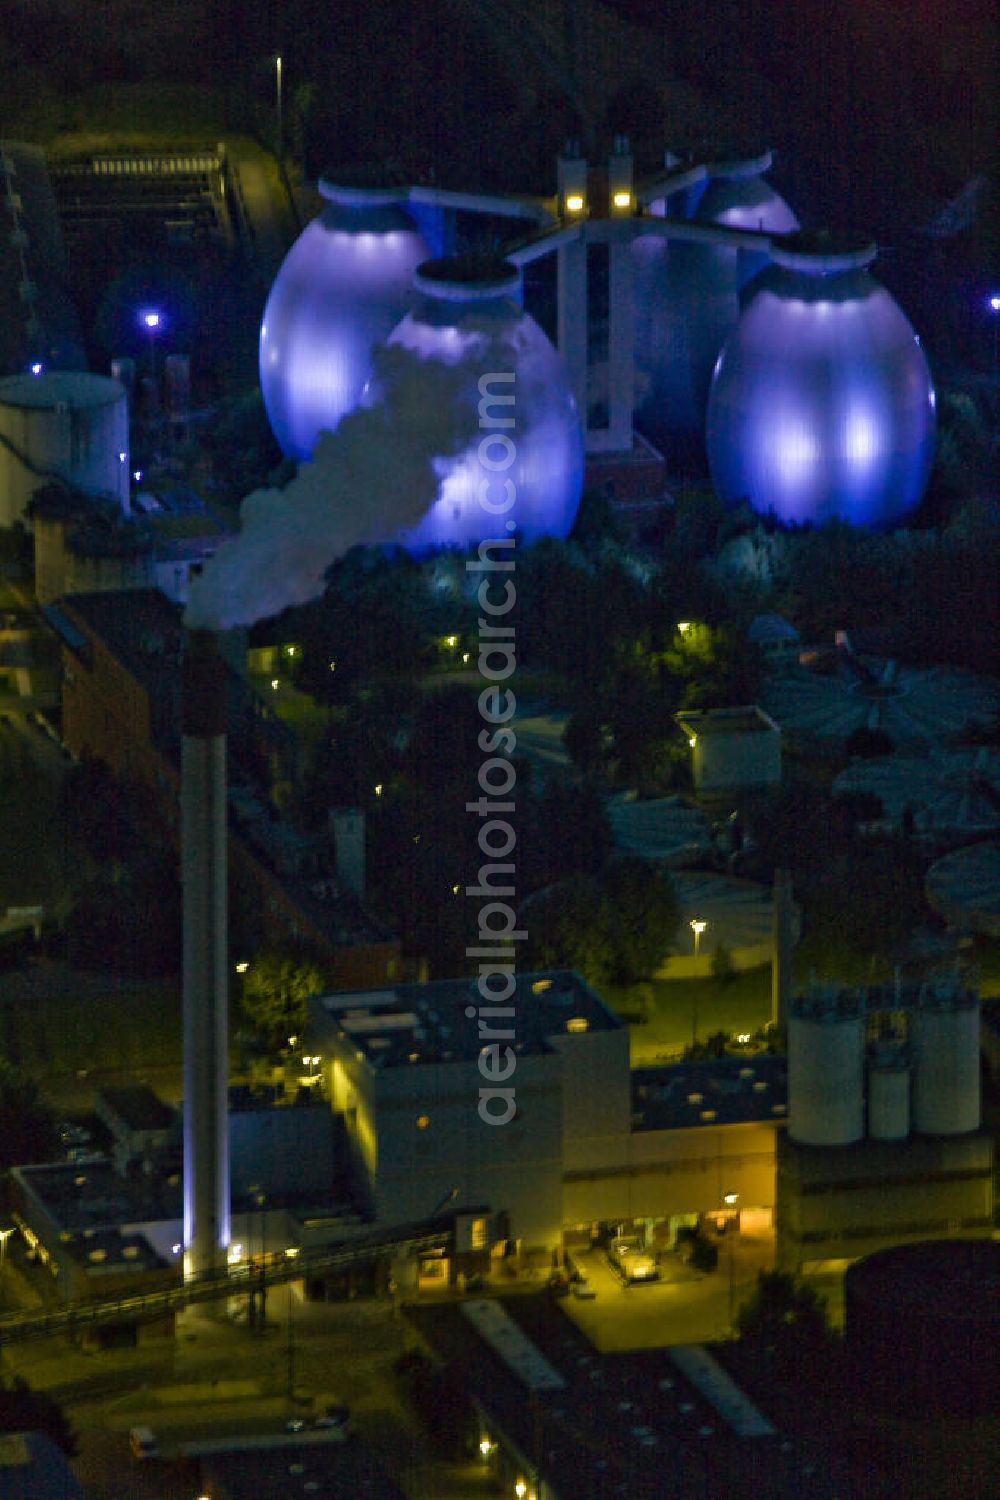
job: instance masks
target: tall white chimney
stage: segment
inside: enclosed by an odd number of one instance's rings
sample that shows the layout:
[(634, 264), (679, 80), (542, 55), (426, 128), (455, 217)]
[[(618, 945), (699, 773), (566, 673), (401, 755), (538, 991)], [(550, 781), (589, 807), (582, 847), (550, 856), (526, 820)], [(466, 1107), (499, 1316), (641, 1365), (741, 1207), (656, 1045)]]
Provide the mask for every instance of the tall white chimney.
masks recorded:
[(194, 629), (188, 633), (182, 669), (181, 856), (183, 890), (184, 1210), (184, 1270), (187, 1277), (205, 1274), (225, 1266), (230, 1235), (228, 1123), (227, 946), (227, 860), (225, 694), (225, 667), (214, 632)]

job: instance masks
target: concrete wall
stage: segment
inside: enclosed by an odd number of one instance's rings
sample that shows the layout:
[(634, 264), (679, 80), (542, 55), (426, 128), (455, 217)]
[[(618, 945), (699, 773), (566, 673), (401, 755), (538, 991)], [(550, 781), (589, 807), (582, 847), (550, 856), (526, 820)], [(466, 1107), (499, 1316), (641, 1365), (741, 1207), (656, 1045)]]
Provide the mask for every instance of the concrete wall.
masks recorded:
[(779, 1145), (777, 1186), (778, 1262), (784, 1268), (793, 1270), (809, 1262), (832, 1259), (852, 1259), (907, 1240), (962, 1235), (989, 1235), (993, 1222), (992, 1138), (981, 1132), (960, 1137), (892, 1142), (863, 1141), (856, 1146), (816, 1148), (800, 1147), (786, 1138)]
[(699, 733), (692, 751), (692, 772), (695, 789), (699, 791), (721, 790), (739, 787), (766, 786), (779, 784), (781, 777), (781, 737), (779, 733), (755, 731), (719, 734)]
[(306, 1193), (329, 1194), (333, 1185), (335, 1166), (332, 1117), (328, 1106), (322, 1102), (309, 1106), (290, 1106), (259, 1110), (234, 1110), (229, 1114), (231, 1188), (234, 1197), (242, 1197), (256, 1184), (266, 1195)]
[(580, 1142), (581, 1157), (589, 1164), (564, 1173), (562, 1220), (567, 1225), (605, 1219), (651, 1217), (719, 1211), (726, 1193), (736, 1192), (746, 1208), (771, 1208), (775, 1202), (775, 1127), (765, 1121), (672, 1130), (639, 1131), (614, 1140), (590, 1138)]
[(628, 1028), (624, 1026), (610, 1031), (590, 1031), (580, 1034), (558, 1033), (550, 1041), (562, 1059), (563, 1127), (563, 1165), (567, 1169), (586, 1164), (588, 1158), (581, 1144), (594, 1137), (602, 1138), (610, 1136), (620, 1139), (629, 1129), (631, 1107)]

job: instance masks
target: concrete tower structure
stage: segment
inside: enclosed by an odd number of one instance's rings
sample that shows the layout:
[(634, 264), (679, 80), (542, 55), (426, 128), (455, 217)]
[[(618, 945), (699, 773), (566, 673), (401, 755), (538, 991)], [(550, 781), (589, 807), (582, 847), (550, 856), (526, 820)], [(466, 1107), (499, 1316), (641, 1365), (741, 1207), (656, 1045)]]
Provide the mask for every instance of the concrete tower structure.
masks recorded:
[(209, 1274), (225, 1264), (230, 1232), (228, 1113), (226, 803), (225, 667), (214, 632), (190, 631), (183, 666), (182, 705), (181, 832), (183, 899), (183, 1034), (184, 1264), (186, 1277)]

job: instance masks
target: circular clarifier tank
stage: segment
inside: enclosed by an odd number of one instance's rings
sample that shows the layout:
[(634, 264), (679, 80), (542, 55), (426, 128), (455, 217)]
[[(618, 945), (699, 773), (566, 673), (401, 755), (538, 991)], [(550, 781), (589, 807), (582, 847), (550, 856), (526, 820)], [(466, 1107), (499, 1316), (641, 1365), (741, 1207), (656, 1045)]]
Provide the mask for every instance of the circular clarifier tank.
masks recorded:
[(415, 306), (390, 335), (389, 345), (401, 345), (426, 360), (464, 368), (455, 425), (476, 433), (475, 440), (456, 455), (434, 462), (440, 479), (439, 497), (420, 523), (398, 537), (403, 546), (418, 556), (445, 547), (462, 548), (514, 533), (529, 544), (544, 536), (565, 538), (573, 525), (582, 489), (584, 459), (582, 433), (576, 406), (560, 356), (540, 328), (518, 303), (519, 279), (516, 268), (502, 260), (455, 256), (422, 264), (414, 280)]
[(708, 404), (707, 443), (713, 481), (722, 499), (735, 503), (748, 499), (753, 509), (790, 524), (819, 523), (837, 519), (872, 529), (900, 522), (920, 502), (935, 452), (935, 396), (928, 365), (915, 332), (892, 297), (868, 272), (876, 251), (872, 244), (839, 242), (822, 235), (792, 234), (775, 243), (772, 265), (750, 284), (746, 306), (716, 365)]
[(371, 354), (376, 344), (383, 342), (408, 306), (414, 271), (429, 253), (425, 242), (401, 204), (399, 190), (338, 185), (323, 179), (318, 185), (327, 207), (303, 231), (283, 262), (268, 297), (260, 330), (259, 359), (261, 389), (270, 424), (285, 455), (300, 461), (311, 458), (320, 431), (335, 429), (342, 417), (356, 405), (372, 373)]

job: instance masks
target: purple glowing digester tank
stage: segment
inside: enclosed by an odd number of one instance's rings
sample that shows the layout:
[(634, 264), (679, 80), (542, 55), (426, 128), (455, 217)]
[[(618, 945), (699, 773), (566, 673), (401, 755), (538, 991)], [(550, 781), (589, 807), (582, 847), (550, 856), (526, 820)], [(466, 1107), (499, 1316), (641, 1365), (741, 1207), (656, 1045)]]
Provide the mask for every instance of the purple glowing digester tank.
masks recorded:
[(320, 430), (334, 430), (342, 417), (357, 404), (371, 373), (371, 350), (384, 339), (408, 307), (414, 269), (429, 253), (425, 242), (399, 201), (405, 195), (397, 190), (340, 186), (322, 179), (318, 187), (328, 206), (309, 224), (289, 251), (270, 290), (260, 330), (259, 365), (261, 390), (271, 427), (284, 454), (299, 461), (311, 459)]
[(791, 524), (820, 523), (835, 519), (870, 528), (885, 528), (903, 519), (921, 500), (932, 464), (935, 438), (935, 395), (927, 362), (913, 329), (893, 298), (866, 270), (876, 253), (873, 245), (837, 243), (822, 235), (794, 234), (775, 244), (772, 266), (752, 282), (740, 322), (724, 346), (714, 373), (708, 408), (707, 443), (713, 481), (720, 496), (729, 502), (749, 501), (754, 510)]
[(565, 539), (572, 527), (582, 491), (584, 458), (580, 418), (560, 356), (540, 328), (515, 300), (519, 285), (518, 271), (507, 262), (458, 257), (426, 262), (415, 275), (416, 304), (393, 332), (388, 343), (401, 345), (423, 358), (461, 366), (468, 371), (459, 421), (478, 435), (459, 455), (435, 461), (441, 482), (438, 498), (420, 522), (397, 539), (417, 556), (445, 547), (466, 547), (514, 532), (527, 543), (548, 535)]

